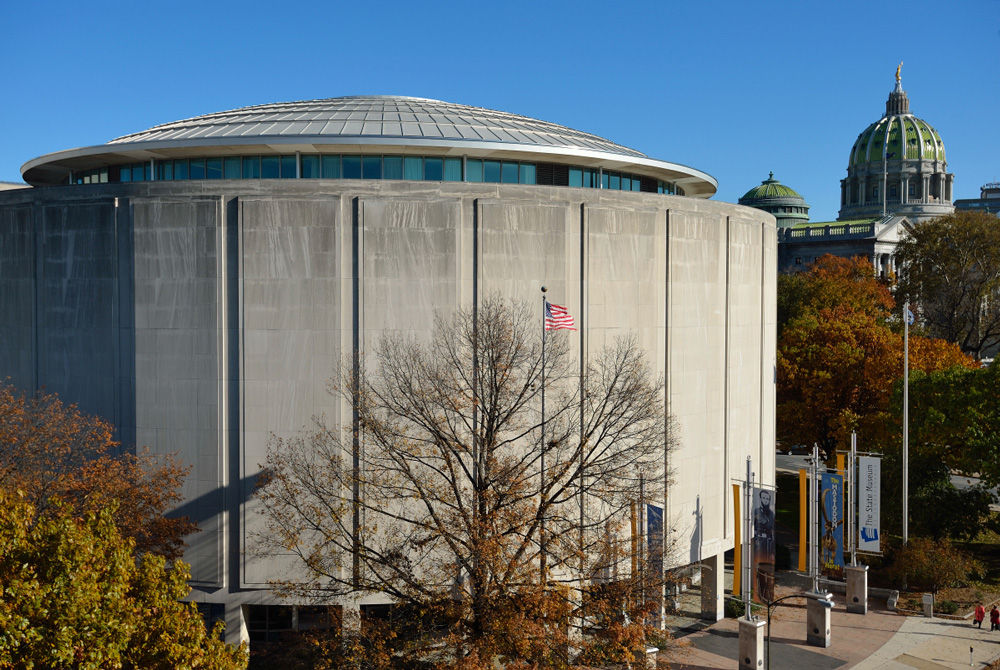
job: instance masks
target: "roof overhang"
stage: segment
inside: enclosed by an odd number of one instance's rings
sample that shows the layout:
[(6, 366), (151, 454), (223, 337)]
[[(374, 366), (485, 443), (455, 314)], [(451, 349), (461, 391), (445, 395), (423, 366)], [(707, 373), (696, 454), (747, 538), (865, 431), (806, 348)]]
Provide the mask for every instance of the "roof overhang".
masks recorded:
[(718, 191), (718, 181), (709, 174), (688, 166), (654, 159), (579, 148), (474, 140), (371, 136), (261, 136), (228, 138), (223, 145), (218, 138), (204, 138), (114, 143), (66, 150), (40, 156), (25, 163), (21, 169), (24, 180), (33, 185), (64, 183), (70, 172), (133, 162), (207, 156), (231, 156), (245, 154), (331, 153), (393, 153), (397, 154), (448, 155), (575, 164), (623, 171), (676, 183), (684, 188), (685, 194), (693, 197), (710, 198)]

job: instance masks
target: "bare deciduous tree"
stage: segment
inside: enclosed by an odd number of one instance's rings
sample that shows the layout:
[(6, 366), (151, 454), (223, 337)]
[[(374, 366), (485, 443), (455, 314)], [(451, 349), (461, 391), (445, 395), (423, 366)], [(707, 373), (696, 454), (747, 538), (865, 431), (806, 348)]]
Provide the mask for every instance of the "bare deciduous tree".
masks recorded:
[[(455, 644), (454, 659), (542, 659), (565, 649), (565, 622), (573, 607), (576, 622), (608, 592), (607, 583), (640, 585), (628, 558), (636, 548), (625, 531), (640, 499), (663, 500), (670, 436), (661, 382), (654, 378), (634, 338), (622, 338), (592, 358), (583, 369), (570, 357), (566, 332), (548, 334), (543, 359), (541, 326), (525, 308), (493, 298), (451, 319), (438, 318), (430, 343), (399, 337), (384, 337), (372, 361), (349, 366), (330, 390), (355, 411), (352, 427), (327, 426), (320, 420), (308, 435), (273, 441), (267, 457), (267, 478), (259, 491), (268, 520), (267, 549), (294, 552), (309, 570), (309, 582), (283, 586), (301, 595), (324, 598), (380, 593), (417, 613), (436, 608)], [(543, 361), (545, 405), (544, 439), (541, 413)], [(641, 607), (644, 598), (635, 596), (624, 600)], [(607, 624), (610, 620), (605, 610), (596, 616)]]

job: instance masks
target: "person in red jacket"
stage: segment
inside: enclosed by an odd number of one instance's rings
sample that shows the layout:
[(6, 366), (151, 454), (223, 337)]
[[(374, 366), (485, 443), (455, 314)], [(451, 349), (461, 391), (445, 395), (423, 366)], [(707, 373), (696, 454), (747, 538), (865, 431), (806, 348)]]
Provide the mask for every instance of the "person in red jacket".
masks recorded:
[(985, 609), (980, 602), (976, 607), (974, 613), (974, 626), (981, 628), (985, 616)]
[(1000, 610), (998, 610), (996, 605), (993, 606), (990, 612), (991, 631), (1000, 630)]

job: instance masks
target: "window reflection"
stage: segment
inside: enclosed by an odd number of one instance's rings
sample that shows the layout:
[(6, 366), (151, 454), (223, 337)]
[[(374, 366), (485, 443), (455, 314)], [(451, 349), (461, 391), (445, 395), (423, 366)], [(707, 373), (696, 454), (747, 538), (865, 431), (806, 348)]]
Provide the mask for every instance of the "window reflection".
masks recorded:
[(520, 184), (593, 188), (674, 195), (684, 195), (684, 190), (672, 182), (591, 167), (471, 158), (426, 156), (305, 154), (301, 155), (264, 155), (212, 157), (156, 161), (152, 166), (147, 162), (72, 172), (72, 182), (79, 184), (116, 182), (127, 183), (151, 180), (173, 181), (192, 179), (272, 179), (276, 178), (398, 180)]

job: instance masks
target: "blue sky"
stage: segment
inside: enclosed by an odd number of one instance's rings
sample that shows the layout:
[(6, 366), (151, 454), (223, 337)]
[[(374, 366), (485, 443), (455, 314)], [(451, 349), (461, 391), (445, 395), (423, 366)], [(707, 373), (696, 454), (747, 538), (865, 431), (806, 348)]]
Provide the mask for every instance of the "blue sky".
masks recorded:
[(1000, 178), (1000, 76), (1000, 0), (890, 3), (856, 2), (577, 2), (210, 2), (4, 2), (0, 10), (3, 103), (0, 108), (0, 181), (20, 181), (20, 165), (42, 153), (95, 144), (161, 123), (250, 104), (362, 94), (414, 95), (515, 112), (595, 133), (660, 159), (695, 166), (719, 180), (718, 200), (733, 202), (773, 170), (777, 179), (799, 191), (811, 205), (812, 220), (833, 220), (839, 207), (839, 180), (845, 176), (848, 153), (859, 132), (882, 115), (898, 61), (913, 113), (940, 131), (956, 181), (955, 197), (978, 197), (980, 184)]

